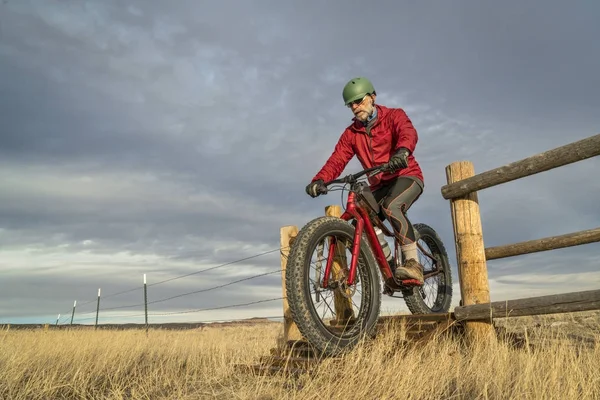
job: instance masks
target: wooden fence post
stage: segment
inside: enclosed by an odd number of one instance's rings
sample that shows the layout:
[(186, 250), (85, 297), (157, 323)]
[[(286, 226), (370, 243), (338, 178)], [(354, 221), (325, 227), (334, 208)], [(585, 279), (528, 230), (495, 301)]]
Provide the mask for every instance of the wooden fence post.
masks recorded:
[[(339, 291), (334, 291), (334, 306), (336, 314), (336, 325), (344, 325), (355, 317), (353, 312), (351, 299), (343, 296)], [(341, 273), (345, 270), (346, 276), (348, 272), (348, 265), (346, 255), (346, 249), (340, 242), (336, 247), (336, 255), (333, 260), (332, 271), (333, 279), (339, 279)], [(341, 206), (337, 205), (330, 205), (324, 208), (326, 216), (337, 217), (342, 217)]]
[(298, 226), (284, 226), (280, 228), (281, 263), (282, 277), (283, 302), (284, 320), (283, 342), (279, 345), (286, 346), (288, 341), (293, 341), (304, 340), (297, 326), (293, 320), (287, 299), (287, 293), (285, 281), (287, 277), (285, 273), (287, 264), (287, 259), (290, 251), (290, 247), (298, 232)]
[[(463, 306), (490, 302), (489, 286), (481, 220), (477, 192), (472, 192), (463, 196), (450, 199), (450, 203), (456, 250), (457, 262), (461, 295)], [(465, 322), (465, 333), (468, 341), (473, 342), (481, 339), (491, 341), (496, 338), (491, 318)], [(448, 184), (474, 176), (474, 165), (468, 161), (459, 161), (446, 166), (446, 174)]]

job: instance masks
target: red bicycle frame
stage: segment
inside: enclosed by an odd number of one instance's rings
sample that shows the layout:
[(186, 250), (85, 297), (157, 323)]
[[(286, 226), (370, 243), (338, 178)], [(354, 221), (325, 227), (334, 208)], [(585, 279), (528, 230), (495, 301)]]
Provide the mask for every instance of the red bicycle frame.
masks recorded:
[[(347, 281), (347, 285), (353, 285), (355, 280), (356, 274), (357, 262), (360, 252), (360, 243), (363, 231), (364, 230), (373, 250), (378, 266), (386, 281), (391, 287), (398, 287), (394, 280), (392, 271), (387, 261), (372, 224), (371, 223), (368, 212), (364, 208), (357, 204), (356, 197), (356, 193), (350, 192), (348, 196), (348, 204), (346, 210), (340, 217), (347, 221), (351, 219), (356, 219), (356, 224), (353, 242), (351, 263), (349, 267), (349, 275)], [(337, 240), (334, 236), (330, 241), (329, 253), (325, 270), (322, 287), (327, 287), (329, 282), (329, 277), (333, 260), (333, 255)]]
[[(353, 219), (356, 221), (352, 252), (352, 260), (349, 267), (349, 274), (346, 283), (349, 287), (355, 283), (356, 276), (357, 262), (360, 252), (361, 238), (364, 231), (373, 251), (379, 269), (388, 288), (394, 290), (401, 290), (414, 285), (417, 281), (411, 279), (400, 282), (396, 281), (391, 268), (384, 254), (370, 217), (373, 210), (368, 210), (369, 205), (362, 205), (363, 200), (369, 203), (364, 197), (364, 190), (358, 195), (357, 190), (362, 190), (356, 184), (359, 177), (368, 173), (377, 174), (385, 169), (386, 165), (366, 169), (341, 179), (336, 179), (325, 184), (326, 186), (335, 183), (348, 183), (353, 186), (348, 195), (347, 208), (340, 218), (346, 221)], [(321, 287), (325, 288), (329, 287), (329, 281), (334, 255), (334, 251), (337, 241), (335, 237), (330, 240), (329, 254)], [(434, 262), (435, 268), (424, 275), (424, 280), (439, 273), (435, 257), (425, 250), (422, 246), (417, 243), (417, 247)], [(381, 223), (380, 227), (386, 235), (393, 236), (393, 233)], [(398, 244), (395, 238), (395, 258), (394, 262), (398, 262)]]

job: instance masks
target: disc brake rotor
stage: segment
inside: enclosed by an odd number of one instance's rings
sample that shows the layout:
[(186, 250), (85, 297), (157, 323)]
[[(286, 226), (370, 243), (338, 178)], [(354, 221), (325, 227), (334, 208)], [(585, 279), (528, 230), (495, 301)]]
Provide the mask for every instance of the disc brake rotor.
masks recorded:
[[(356, 291), (356, 284), (350, 287), (349, 287), (345, 281), (341, 282), (340, 282), (336, 290), (344, 297), (347, 298), (352, 298), (354, 295)], [(347, 291), (348, 287), (350, 289), (349, 294)]]

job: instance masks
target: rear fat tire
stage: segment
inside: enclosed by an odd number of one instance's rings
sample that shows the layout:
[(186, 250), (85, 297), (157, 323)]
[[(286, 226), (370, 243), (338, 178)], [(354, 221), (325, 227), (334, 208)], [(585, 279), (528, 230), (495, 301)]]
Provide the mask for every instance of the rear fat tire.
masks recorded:
[(443, 269), (442, 275), (445, 281), (437, 288), (437, 297), (433, 310), (424, 302), (420, 291), (420, 287), (415, 287), (408, 289), (402, 291), (405, 302), (412, 314), (420, 314), (445, 313), (449, 311), (452, 299), (452, 279), (451, 266), (448, 260), (447, 252), (441, 239), (435, 230), (426, 224), (420, 223), (416, 223), (413, 228), (417, 231), (417, 238), (424, 241), (428, 246), (430, 251), (441, 265)]
[(305, 225), (299, 232), (290, 250), (286, 268), (286, 286), (288, 302), (293, 319), (304, 338), (321, 352), (329, 356), (335, 356), (350, 349), (362, 339), (374, 337), (381, 304), (381, 286), (376, 263), (373, 253), (364, 236), (361, 240), (361, 249), (359, 261), (366, 265), (362, 270), (357, 265), (357, 277), (363, 285), (362, 291), (365, 296), (364, 303), (366, 307), (358, 319), (363, 325), (351, 336), (347, 336), (347, 332), (339, 336), (329, 331), (316, 313), (311, 298), (309, 278), (311, 258), (317, 244), (329, 235), (336, 235), (345, 236), (352, 242), (355, 230), (349, 223), (336, 217), (318, 217)]

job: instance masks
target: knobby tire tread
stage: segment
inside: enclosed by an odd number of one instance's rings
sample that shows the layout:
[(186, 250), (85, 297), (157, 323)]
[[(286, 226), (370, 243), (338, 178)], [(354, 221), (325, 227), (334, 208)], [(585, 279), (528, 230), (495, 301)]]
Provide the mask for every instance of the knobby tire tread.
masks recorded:
[[(366, 316), (367, 326), (359, 335), (348, 338), (338, 338), (319, 328), (320, 322), (316, 321), (311, 311), (311, 306), (305, 286), (307, 257), (311, 256), (317, 235), (321, 237), (328, 232), (343, 231), (351, 237), (354, 235), (354, 229), (351, 225), (337, 217), (324, 217), (316, 218), (306, 224), (298, 233), (289, 253), (286, 269), (286, 287), (288, 302), (292, 316), (300, 332), (306, 340), (324, 354), (330, 356), (334, 356), (351, 349), (361, 338), (374, 336), (381, 305), (381, 284), (374, 255), (364, 236), (361, 240), (361, 256), (366, 263), (371, 287), (368, 288), (370, 298), (369, 301), (371, 309)], [(357, 269), (357, 274), (361, 273)]]
[[(417, 223), (412, 226), (418, 233), (419, 238), (425, 241), (433, 255), (437, 255), (444, 268), (444, 279), (445, 288), (438, 288), (438, 290), (446, 290), (443, 300), (441, 310), (433, 311), (424, 303), (420, 295), (418, 287), (403, 291), (403, 295), (406, 305), (412, 314), (446, 313), (450, 309), (452, 296), (452, 280), (451, 267), (449, 263), (446, 249), (441, 239), (435, 230), (426, 224), (422, 223)], [(424, 239), (427, 237), (435, 242), (436, 249), (431, 249), (431, 244)]]

